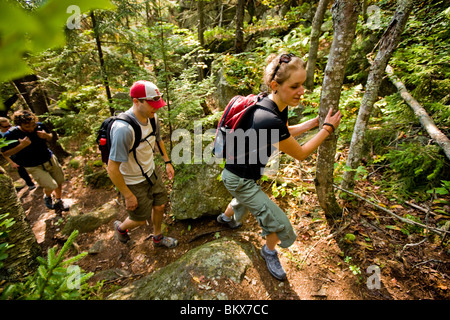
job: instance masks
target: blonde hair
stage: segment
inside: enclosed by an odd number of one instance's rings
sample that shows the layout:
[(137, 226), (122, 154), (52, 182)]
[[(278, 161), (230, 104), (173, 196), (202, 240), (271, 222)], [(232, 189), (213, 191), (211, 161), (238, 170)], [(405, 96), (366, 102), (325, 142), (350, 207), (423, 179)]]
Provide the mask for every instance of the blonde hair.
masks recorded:
[[(271, 54), (266, 60), (266, 66), (264, 72), (264, 83), (269, 89), (271, 88), (270, 84), (272, 79), (281, 84), (285, 82), (290, 76), (292, 71), (296, 70), (301, 69), (305, 70), (305, 62), (298, 57), (294, 56), (291, 57), (291, 61), (288, 63), (280, 63), (280, 57), (284, 54), (288, 53), (282, 53), (280, 54)], [(279, 64), (279, 67), (274, 76), (274, 72)]]

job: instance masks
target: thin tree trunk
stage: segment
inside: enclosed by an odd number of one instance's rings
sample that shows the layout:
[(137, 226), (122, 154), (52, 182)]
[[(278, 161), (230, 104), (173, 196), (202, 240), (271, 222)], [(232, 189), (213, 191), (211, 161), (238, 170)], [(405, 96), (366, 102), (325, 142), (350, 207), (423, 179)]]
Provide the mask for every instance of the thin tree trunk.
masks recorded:
[[(332, 16), (334, 32), (331, 48), (323, 80), (319, 113), (321, 126), (330, 108), (335, 112), (338, 110), (340, 95), (345, 73), (346, 66), (355, 34), (357, 20), (360, 9), (360, 2), (357, 0), (336, 0), (332, 7)], [(332, 219), (341, 215), (342, 211), (337, 202), (335, 196), (333, 183), (334, 160), (336, 149), (337, 135), (332, 134), (319, 146), (315, 182), (316, 190), (319, 202), (327, 217)]]
[(236, 53), (240, 53), (244, 51), (244, 35), (243, 30), (244, 18), (245, 0), (239, 0), (237, 1), (236, 12), (236, 25), (235, 46), (235, 51)]
[(401, 0), (393, 17), (390, 24), (381, 38), (379, 43), (380, 47), (376, 57), (372, 64), (366, 86), (366, 90), (362, 100), (357, 119), (354, 129), (346, 165), (351, 169), (346, 171), (343, 178), (342, 187), (345, 189), (351, 189), (354, 184), (355, 169), (359, 166), (361, 160), (364, 144), (364, 140), (370, 116), (375, 102), (378, 96), (378, 93), (383, 77), (388, 62), (399, 42), (412, 7), (413, 1), (409, 0), (405, 1)]
[(392, 67), (388, 65), (386, 68), (387, 73), (389, 78), (397, 88), (400, 93), (402, 97), (412, 109), (419, 120), (422, 126), (428, 133), (431, 137), (443, 150), (449, 160), (450, 160), (450, 141), (448, 137), (439, 130), (432, 119), (427, 113), (425, 109), (410, 95), (405, 86), (400, 80), (394, 73)]
[[(170, 82), (168, 66), (167, 52), (166, 50), (164, 32), (162, 15), (161, 10), (161, 5), (159, 1), (157, 6), (155, 1), (154, 5), (157, 13), (160, 26), (161, 30), (160, 37), (162, 53), (164, 68), (165, 88), (167, 108), (168, 115), (169, 135), (171, 138), (173, 129), (172, 130), (171, 113), (171, 107), (169, 87), (169, 82)], [(172, 139), (169, 140), (170, 146), (171, 151), (173, 147)]]
[(311, 34), (310, 45), (306, 70), (307, 77), (305, 83), (305, 87), (310, 90), (312, 90), (314, 86), (314, 75), (317, 58), (320, 34), (321, 28), (326, 10), (330, 1), (331, 0), (320, 0), (313, 20)]
[(34, 234), (26, 218), (23, 208), (19, 200), (11, 178), (0, 168), (0, 199), (0, 215), (8, 213), (7, 219), (12, 218), (15, 223), (9, 228), (8, 237), (0, 239), (0, 243), (6, 242), (10, 245), (15, 245), (6, 251), (8, 257), (2, 261), (4, 265), (0, 270), (0, 282), (5, 279), (8, 283), (23, 280), (29, 274), (35, 271), (38, 265), (36, 258), (42, 255), (41, 249), (37, 242)]
[(109, 82), (106, 71), (105, 66), (103, 53), (101, 43), (100, 36), (98, 31), (98, 27), (95, 16), (93, 11), (91, 11), (90, 14), (92, 21), (93, 27), (92, 27), (94, 32), (97, 48), (99, 59), (102, 78), (106, 93), (110, 111), (110, 115), (114, 115), (115, 111), (113, 107), (112, 106), (112, 97), (110, 89)]
[[(199, 22), (198, 29), (198, 36), (199, 42), (201, 47), (204, 48), (205, 44), (204, 35), (205, 26), (204, 19), (204, 1), (202, 0), (198, 0), (197, 6), (198, 18)], [(199, 68), (199, 80), (202, 81), (205, 77), (204, 73), (204, 69), (203, 67), (205, 63), (205, 60), (203, 55), (202, 54), (199, 58), (200, 65)]]

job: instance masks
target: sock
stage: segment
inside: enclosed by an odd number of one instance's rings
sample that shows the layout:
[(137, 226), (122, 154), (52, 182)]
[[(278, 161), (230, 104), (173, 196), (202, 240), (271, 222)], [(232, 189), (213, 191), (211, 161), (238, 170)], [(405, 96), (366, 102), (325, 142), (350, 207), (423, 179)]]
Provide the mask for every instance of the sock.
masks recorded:
[(153, 241), (157, 243), (158, 242), (162, 240), (163, 238), (163, 234), (160, 234), (156, 236), (153, 236)]
[(118, 225), (117, 230), (118, 232), (122, 234), (125, 234), (129, 231), (127, 230), (123, 231)]
[(232, 218), (225, 215), (225, 213), (222, 213), (222, 218), (225, 222), (229, 222), (233, 219)]
[(275, 250), (271, 250), (266, 246), (268, 245), (264, 245), (264, 248), (265, 252), (269, 253), (270, 254), (276, 254), (277, 252), (276, 248)]

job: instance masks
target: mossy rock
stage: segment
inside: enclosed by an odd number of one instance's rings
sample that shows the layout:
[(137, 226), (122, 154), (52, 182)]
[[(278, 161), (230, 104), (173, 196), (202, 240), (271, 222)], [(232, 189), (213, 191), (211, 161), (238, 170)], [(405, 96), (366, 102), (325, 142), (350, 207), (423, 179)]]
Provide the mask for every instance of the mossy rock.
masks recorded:
[(246, 271), (252, 264), (252, 258), (256, 256), (254, 247), (250, 244), (244, 244), (227, 238), (223, 238), (205, 244), (191, 250), (176, 261), (141, 279), (111, 294), (107, 299), (112, 300), (211, 300), (229, 299), (218, 283), (219, 279), (228, 279), (240, 284), (243, 279)]

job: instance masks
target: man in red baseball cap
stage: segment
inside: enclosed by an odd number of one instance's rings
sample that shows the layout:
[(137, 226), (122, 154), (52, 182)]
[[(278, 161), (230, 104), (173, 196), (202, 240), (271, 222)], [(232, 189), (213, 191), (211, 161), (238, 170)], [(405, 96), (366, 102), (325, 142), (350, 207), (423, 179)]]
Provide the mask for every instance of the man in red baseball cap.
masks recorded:
[(114, 226), (117, 239), (125, 244), (130, 238), (127, 231), (145, 224), (147, 220), (151, 220), (153, 224), (153, 242), (155, 246), (161, 246), (172, 248), (179, 242), (175, 239), (167, 236), (163, 236), (161, 228), (165, 205), (168, 200), (167, 192), (161, 178), (160, 170), (155, 166), (154, 157), (154, 152), (157, 146), (165, 162), (166, 170), (169, 180), (174, 178), (174, 170), (160, 135), (159, 122), (156, 114), (157, 110), (166, 105), (156, 85), (149, 81), (140, 80), (134, 83), (130, 89), (130, 95), (133, 99), (133, 106), (124, 113), (140, 126), (142, 134), (140, 143), (134, 152), (129, 153), (134, 141), (134, 129), (130, 124), (124, 121), (115, 121), (110, 130), (111, 144), (107, 169), (111, 180), (124, 197), (128, 216), (123, 222), (115, 221)]
[(149, 81), (141, 80), (134, 83), (130, 89), (130, 97), (142, 100), (146, 100), (154, 109), (158, 109), (167, 105), (162, 98), (162, 95), (159, 91), (156, 85)]

